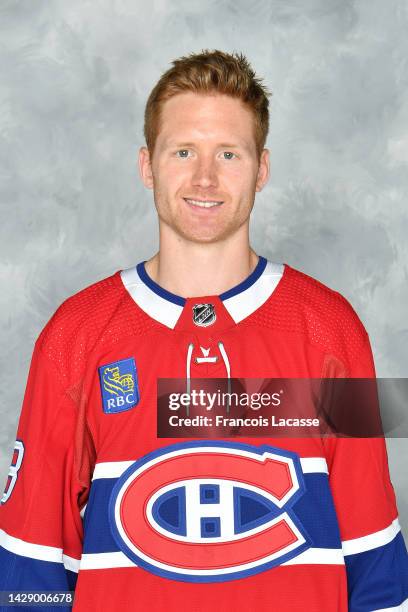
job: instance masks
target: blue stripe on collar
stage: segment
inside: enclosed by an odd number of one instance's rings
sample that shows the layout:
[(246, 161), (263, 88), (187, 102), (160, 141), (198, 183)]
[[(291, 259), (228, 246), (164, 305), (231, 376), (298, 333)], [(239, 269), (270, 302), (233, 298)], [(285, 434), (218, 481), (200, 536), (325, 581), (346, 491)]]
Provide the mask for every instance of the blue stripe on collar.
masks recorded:
[(267, 263), (267, 259), (260, 255), (258, 262), (255, 268), (251, 274), (243, 281), (234, 287), (226, 291), (219, 295), (220, 300), (225, 300), (234, 296), (244, 291), (254, 284), (262, 274), (264, 271)]
[(155, 293), (161, 297), (173, 303), (185, 307), (186, 299), (171, 292), (163, 288), (152, 279), (147, 273), (145, 269), (145, 261), (138, 263), (136, 269), (139, 276), (142, 281)]
[[(136, 265), (137, 272), (141, 280), (155, 293), (161, 297), (177, 305), (185, 307), (186, 299), (171, 292), (163, 288), (148, 275), (145, 269), (145, 260)], [(268, 260), (259, 254), (259, 260), (254, 270), (246, 279), (230, 289), (224, 292), (218, 296), (221, 300), (225, 300), (239, 294), (247, 289), (257, 281), (264, 271)]]
[[(120, 272), (123, 284), (133, 300), (146, 314), (170, 328), (174, 329), (181, 314), (187, 300), (162, 288), (148, 276), (144, 266), (145, 262), (141, 262), (137, 265)], [(259, 255), (259, 260), (255, 269), (248, 278), (231, 289), (218, 296), (234, 321), (238, 323), (248, 316), (262, 305), (273, 293), (280, 282), (285, 270), (285, 264), (272, 263)], [(200, 296), (194, 296), (198, 301)]]

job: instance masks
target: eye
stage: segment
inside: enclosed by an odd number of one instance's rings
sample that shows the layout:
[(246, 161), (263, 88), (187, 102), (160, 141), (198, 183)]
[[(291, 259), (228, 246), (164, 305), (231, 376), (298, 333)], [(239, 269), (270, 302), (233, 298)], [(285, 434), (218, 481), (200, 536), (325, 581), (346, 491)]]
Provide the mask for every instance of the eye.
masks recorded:
[(224, 159), (230, 160), (237, 156), (235, 154), (235, 153), (228, 151), (226, 151), (221, 154), (224, 156)]
[(187, 158), (189, 153), (189, 151), (184, 149), (182, 150), (178, 150), (175, 155), (181, 158)]

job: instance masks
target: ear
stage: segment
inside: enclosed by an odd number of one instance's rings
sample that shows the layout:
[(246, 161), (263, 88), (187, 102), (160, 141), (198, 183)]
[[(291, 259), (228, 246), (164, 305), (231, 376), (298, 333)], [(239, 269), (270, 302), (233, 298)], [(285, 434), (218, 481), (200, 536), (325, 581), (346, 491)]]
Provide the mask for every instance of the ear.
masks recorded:
[(269, 178), (270, 169), (269, 156), (269, 149), (264, 148), (261, 153), (256, 183), (256, 192), (261, 191), (267, 182)]
[(146, 188), (153, 189), (153, 177), (149, 150), (146, 146), (142, 146), (139, 151), (139, 161), (138, 159), (139, 166), (139, 170), (142, 181)]

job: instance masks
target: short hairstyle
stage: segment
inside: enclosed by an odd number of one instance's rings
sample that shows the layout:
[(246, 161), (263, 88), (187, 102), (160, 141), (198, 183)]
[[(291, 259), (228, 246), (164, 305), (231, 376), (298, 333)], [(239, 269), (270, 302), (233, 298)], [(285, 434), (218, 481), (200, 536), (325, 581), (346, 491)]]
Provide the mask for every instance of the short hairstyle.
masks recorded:
[(254, 122), (256, 147), (259, 159), (269, 131), (269, 102), (268, 97), (272, 95), (262, 83), (262, 79), (257, 76), (245, 56), (240, 53), (226, 53), (219, 50), (203, 50), (199, 53), (192, 53), (174, 60), (171, 67), (162, 75), (150, 94), (145, 108), (144, 125), (144, 134), (149, 152), (152, 157), (160, 125), (161, 110), (164, 102), (176, 95), (184, 92), (205, 93), (212, 94), (216, 93), (225, 94), (240, 100), (253, 112)]

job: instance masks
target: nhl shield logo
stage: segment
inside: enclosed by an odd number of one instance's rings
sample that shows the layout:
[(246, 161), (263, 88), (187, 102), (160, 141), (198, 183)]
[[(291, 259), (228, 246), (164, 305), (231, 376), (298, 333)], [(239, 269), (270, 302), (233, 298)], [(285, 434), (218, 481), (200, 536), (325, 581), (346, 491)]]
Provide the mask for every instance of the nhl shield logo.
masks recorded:
[(214, 323), (216, 319), (215, 309), (214, 305), (210, 303), (204, 304), (197, 304), (193, 306), (193, 322), (198, 326), (208, 326)]
[(109, 505), (110, 523), (112, 534), (122, 552), (140, 567), (156, 575), (183, 582), (220, 582), (238, 579), (265, 571), (288, 561), (309, 548), (312, 543), (296, 512), (296, 503), (306, 492), (299, 455), (267, 445), (257, 446), (232, 442), (203, 440), (178, 443), (151, 452), (136, 461), (118, 479), (111, 493)]

